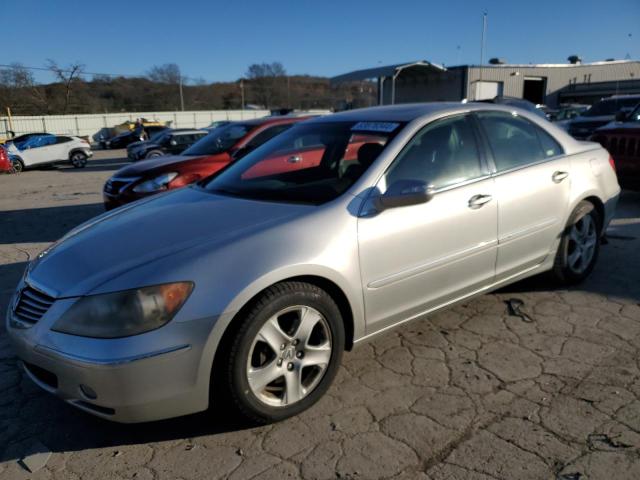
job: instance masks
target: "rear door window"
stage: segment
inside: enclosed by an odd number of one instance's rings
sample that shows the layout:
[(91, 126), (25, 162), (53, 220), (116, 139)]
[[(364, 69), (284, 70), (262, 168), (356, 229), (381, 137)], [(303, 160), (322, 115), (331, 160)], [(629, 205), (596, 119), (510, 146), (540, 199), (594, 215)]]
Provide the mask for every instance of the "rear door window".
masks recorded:
[(487, 136), (492, 152), (497, 171), (500, 172), (533, 164), (563, 153), (561, 145), (546, 132), (528, 120), (514, 113), (500, 112), (479, 112), (477, 114)]

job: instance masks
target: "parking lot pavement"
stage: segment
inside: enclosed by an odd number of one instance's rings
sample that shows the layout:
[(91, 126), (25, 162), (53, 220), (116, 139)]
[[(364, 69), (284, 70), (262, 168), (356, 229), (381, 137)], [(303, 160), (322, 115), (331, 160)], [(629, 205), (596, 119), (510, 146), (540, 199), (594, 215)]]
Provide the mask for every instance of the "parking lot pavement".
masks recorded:
[[(346, 355), (337, 380), (324, 399), (301, 416), (267, 427), (247, 428), (219, 412), (141, 425), (117, 425), (83, 414), (34, 386), (19, 370), (2, 327), (0, 341), (0, 478), (103, 479), (292, 478), (329, 479), (333, 478), (474, 479), (640, 479), (640, 194), (626, 192), (594, 273), (586, 283), (569, 290), (555, 289), (543, 277), (529, 280), (402, 327)], [(3, 312), (28, 259), (73, 226), (101, 212), (101, 183), (122, 163), (109, 152), (98, 152), (85, 170), (62, 168), (0, 177), (0, 308)], [(504, 301), (511, 298), (521, 298), (532, 322), (508, 314)], [(45, 464), (33, 475), (22, 465), (36, 465)], [(46, 452), (38, 457), (28, 457), (32, 452)]]

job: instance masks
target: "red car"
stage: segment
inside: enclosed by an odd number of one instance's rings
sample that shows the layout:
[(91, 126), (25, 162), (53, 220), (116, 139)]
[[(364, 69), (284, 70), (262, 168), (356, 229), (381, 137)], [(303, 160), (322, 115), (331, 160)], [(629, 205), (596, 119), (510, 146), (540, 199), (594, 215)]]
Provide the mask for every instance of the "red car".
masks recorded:
[(624, 116), (624, 120), (621, 115), (618, 120), (596, 130), (589, 140), (598, 142), (606, 149), (608, 150), (615, 162), (619, 182), (622, 187), (631, 189), (640, 190), (640, 104), (629, 114)]
[[(267, 117), (258, 119), (231, 123), (215, 130), (191, 146), (179, 156), (167, 156), (143, 161), (124, 167), (116, 172), (105, 184), (103, 194), (105, 208), (109, 210), (136, 200), (165, 191), (182, 187), (213, 174), (227, 165), (289, 128), (294, 124), (311, 117)], [(292, 159), (282, 160), (274, 159), (275, 162), (289, 169), (295, 169), (299, 166)]]

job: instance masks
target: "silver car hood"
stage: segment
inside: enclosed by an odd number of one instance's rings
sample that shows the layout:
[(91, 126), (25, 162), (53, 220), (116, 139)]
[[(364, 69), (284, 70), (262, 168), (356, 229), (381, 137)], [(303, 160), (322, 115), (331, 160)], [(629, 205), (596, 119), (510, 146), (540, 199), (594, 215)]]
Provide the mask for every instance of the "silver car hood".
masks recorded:
[(183, 188), (142, 202), (121, 208), (95, 218), (73, 230), (38, 256), (29, 267), (28, 279), (60, 298), (84, 295), (106, 282), (137, 267), (188, 249), (209, 244), (214, 248), (218, 245), (225, 245), (240, 235), (244, 236), (305, 213), (312, 207), (301, 205), (260, 202), (211, 194), (195, 188)]

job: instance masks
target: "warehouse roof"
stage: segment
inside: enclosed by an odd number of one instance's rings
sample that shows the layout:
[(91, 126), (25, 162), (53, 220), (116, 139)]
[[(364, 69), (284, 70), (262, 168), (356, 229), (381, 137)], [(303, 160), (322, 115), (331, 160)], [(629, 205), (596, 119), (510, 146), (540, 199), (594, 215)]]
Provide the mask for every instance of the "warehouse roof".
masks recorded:
[(330, 78), (332, 83), (338, 83), (363, 80), (374, 78), (387, 77), (391, 77), (406, 68), (423, 68), (429, 70), (441, 72), (447, 70), (443, 66), (435, 64), (425, 60), (419, 60), (421, 61), (408, 62), (372, 68), (354, 71), (341, 75)]

